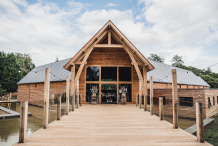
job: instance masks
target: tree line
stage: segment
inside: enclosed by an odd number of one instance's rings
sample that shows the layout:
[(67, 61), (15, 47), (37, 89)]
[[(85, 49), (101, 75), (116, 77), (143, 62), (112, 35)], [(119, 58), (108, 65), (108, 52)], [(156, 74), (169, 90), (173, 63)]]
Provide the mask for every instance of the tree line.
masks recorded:
[(0, 96), (2, 96), (10, 92), (16, 92), (18, 87), (17, 84), (28, 72), (32, 70), (35, 66), (32, 61), (31, 57), (29, 54), (13, 53), (8, 53), (0, 52)]
[[(190, 66), (186, 66), (184, 65), (184, 61), (182, 60), (182, 56), (176, 55), (175, 54), (171, 61), (173, 66), (177, 67), (191, 71), (196, 75), (199, 76), (211, 86), (211, 88), (218, 88), (218, 73), (214, 73), (210, 68), (208, 68), (205, 70), (200, 69)], [(164, 62), (164, 58), (162, 58), (156, 54), (150, 54), (150, 58), (149, 56), (148, 59), (162, 63)]]

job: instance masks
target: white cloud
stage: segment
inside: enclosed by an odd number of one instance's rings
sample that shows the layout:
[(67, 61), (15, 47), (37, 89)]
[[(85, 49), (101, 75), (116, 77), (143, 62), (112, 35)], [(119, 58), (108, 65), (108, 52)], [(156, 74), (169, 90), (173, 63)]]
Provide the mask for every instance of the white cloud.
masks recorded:
[(111, 3), (107, 3), (106, 7), (114, 7), (119, 5), (120, 4)]
[[(61, 8), (57, 5), (51, 2), (39, 1), (31, 6), (24, 0), (9, 0), (5, 1), (0, 1), (0, 30), (0, 46), (4, 52), (14, 52), (27, 53), (31, 54), (36, 65), (40, 65), (54, 61), (57, 56), (61, 59), (73, 57), (76, 52), (110, 19), (142, 53), (147, 57), (153, 52), (165, 58), (166, 63), (171, 64), (172, 57), (176, 54), (183, 56), (186, 65), (197, 66), (195, 67), (204, 68), (218, 62), (217, 55), (212, 56), (206, 55), (205, 46), (218, 40), (218, 21), (217, 17), (218, 11), (217, 7), (218, 2), (214, 0), (204, 1), (195, 0), (191, 1), (184, 0), (180, 1), (168, 0), (156, 1), (158, 0), (139, 0), (138, 5), (142, 6), (141, 12), (135, 17), (134, 9), (122, 11), (113, 9), (109, 10), (102, 9), (98, 10), (87, 10), (90, 5), (73, 1), (68, 2), (69, 7), (65, 8)], [(211, 70), (218, 72), (218, 68), (214, 66)], [(23, 9), (21, 10), (20, 5)]]

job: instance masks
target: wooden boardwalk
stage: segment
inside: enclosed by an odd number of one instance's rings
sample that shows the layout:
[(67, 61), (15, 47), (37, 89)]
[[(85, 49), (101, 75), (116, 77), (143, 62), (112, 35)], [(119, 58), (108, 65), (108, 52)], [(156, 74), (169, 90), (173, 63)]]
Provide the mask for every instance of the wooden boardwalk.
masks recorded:
[(154, 145), (158, 146), (165, 145), (163, 146), (188, 145), (192, 146), (207, 145), (211, 145), (208, 143), (198, 143), (196, 137), (180, 129), (173, 129), (171, 124), (165, 121), (160, 121), (158, 117), (154, 115), (150, 115), (150, 112), (145, 112), (134, 105), (84, 105), (73, 112), (71, 112), (67, 115), (63, 116), (60, 121), (55, 121), (48, 125), (48, 129), (41, 129), (34, 133), (28, 137), (26, 143), (22, 144), (15, 144), (18, 145), (83, 145), (94, 146), (99, 145), (103, 146), (112, 145), (129, 145), (133, 146), (138, 145)]

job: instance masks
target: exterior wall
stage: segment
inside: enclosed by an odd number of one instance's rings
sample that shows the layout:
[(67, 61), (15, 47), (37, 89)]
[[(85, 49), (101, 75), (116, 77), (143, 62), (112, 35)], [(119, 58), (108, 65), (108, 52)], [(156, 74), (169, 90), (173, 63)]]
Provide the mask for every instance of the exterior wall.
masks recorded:
[[(195, 102), (199, 102), (204, 103), (204, 90), (200, 89), (178, 89), (178, 102), (180, 97), (193, 97), (193, 107), (184, 107), (180, 106), (180, 103), (178, 103), (178, 117), (179, 116), (183, 117), (196, 118), (196, 113)], [(164, 115), (168, 115), (172, 116), (173, 114), (172, 97), (172, 89), (154, 89), (154, 112), (155, 114), (159, 114), (159, 97), (165, 96), (165, 104), (163, 108), (163, 113)], [(203, 115), (204, 119), (206, 116), (206, 112), (204, 107), (203, 111)], [(150, 110), (149, 105), (148, 105), (147, 109)], [(149, 95), (150, 93), (150, 88), (148, 91)]]
[[(18, 85), (18, 101), (28, 101), (33, 104), (44, 100), (44, 83), (38, 83), (34, 84), (24, 84)], [(52, 94), (60, 94), (66, 93), (66, 83), (65, 81), (63, 82), (51, 82), (50, 85), (50, 89), (49, 98), (52, 99)]]
[[(218, 94), (218, 89), (204, 89), (205, 93), (205, 101), (206, 113), (206, 117), (209, 118), (212, 116), (217, 114), (218, 112), (218, 100), (217, 102)], [(208, 104), (208, 97), (210, 97), (211, 105), (213, 106), (209, 107)], [(214, 101), (213, 99), (214, 96)]]

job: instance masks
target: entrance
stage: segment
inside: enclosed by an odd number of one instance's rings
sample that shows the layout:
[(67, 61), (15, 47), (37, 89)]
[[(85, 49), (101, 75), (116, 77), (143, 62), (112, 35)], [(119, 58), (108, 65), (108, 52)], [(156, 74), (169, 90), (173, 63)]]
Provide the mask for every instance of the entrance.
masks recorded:
[(102, 84), (101, 87), (101, 103), (104, 104), (117, 104), (117, 85), (115, 84)]

